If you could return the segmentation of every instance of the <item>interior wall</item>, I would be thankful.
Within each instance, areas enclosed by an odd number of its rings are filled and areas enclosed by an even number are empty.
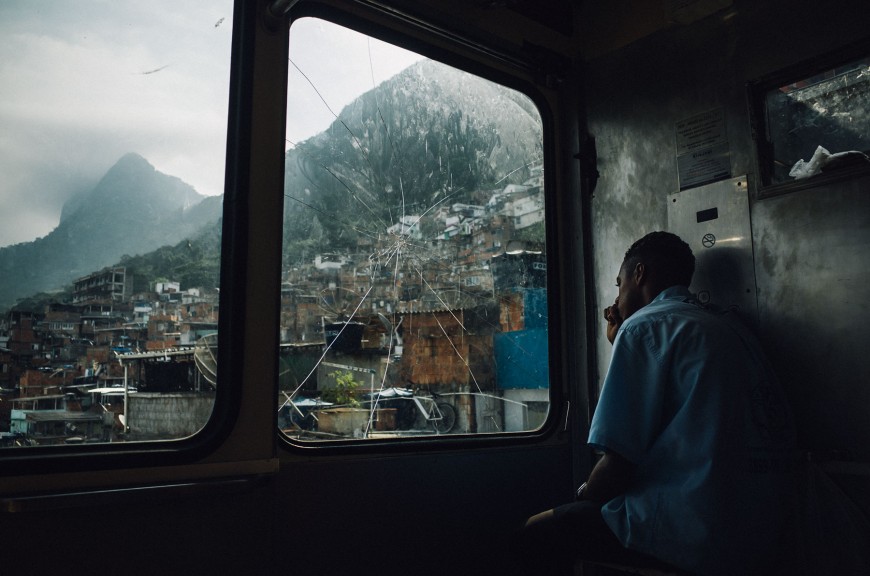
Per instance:
[[[870,297],[870,269],[867,265],[870,252],[870,175],[847,182],[814,188],[756,202],[753,212],[753,233],[761,320],[768,352],[790,392],[803,446],[827,458],[870,461],[870,361],[868,357]]]
[[[870,425],[867,418],[870,396],[870,356],[863,351],[870,339],[866,302],[870,296],[866,265],[870,243],[868,178],[818,187],[760,200],[746,96],[746,83],[787,66],[846,45],[867,35],[860,2],[836,1],[823,7],[807,2],[765,2],[735,1],[730,8],[687,26],[671,26],[618,51],[588,61],[586,82],[589,133],[596,139],[600,177],[592,202],[595,297],[600,311],[616,297],[615,280],[624,252],[634,240],[651,231],[667,228],[667,196],[679,191],[675,129],[677,122],[710,110],[721,109],[724,113],[733,176],[748,175],[761,337],[787,388],[798,420],[803,448],[838,452],[866,461],[870,458]],[[600,382],[610,361],[610,346],[604,336],[603,318],[599,311],[597,350]],[[776,29],[756,24],[760,15],[782,24]]]

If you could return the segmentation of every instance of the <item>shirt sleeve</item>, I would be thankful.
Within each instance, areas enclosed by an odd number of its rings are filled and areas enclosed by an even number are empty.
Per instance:
[[[655,350],[654,334],[639,327],[623,327],[614,344],[611,362],[592,421],[589,437],[589,444],[605,452],[614,452],[637,465],[644,453],[655,440],[660,430],[665,389],[666,372],[661,359]]]

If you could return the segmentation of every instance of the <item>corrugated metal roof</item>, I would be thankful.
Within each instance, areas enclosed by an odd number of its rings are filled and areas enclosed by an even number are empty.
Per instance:
[[[194,354],[194,350],[193,346],[188,348],[172,348],[152,351],[148,352],[117,354],[117,358],[121,361],[139,359],[156,359],[179,356],[191,356]]]
[[[102,416],[97,414],[82,412],[37,410],[33,411],[27,410],[22,410],[25,416],[26,420],[33,422],[70,421],[76,421],[80,422],[85,421],[102,422]]]

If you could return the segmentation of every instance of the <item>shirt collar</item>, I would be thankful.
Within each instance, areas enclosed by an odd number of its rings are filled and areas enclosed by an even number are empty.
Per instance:
[[[692,294],[687,287],[679,285],[675,285],[662,290],[650,303],[665,300],[684,300],[693,298]]]

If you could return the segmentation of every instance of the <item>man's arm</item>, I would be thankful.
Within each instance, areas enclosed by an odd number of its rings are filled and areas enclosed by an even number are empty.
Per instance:
[[[633,480],[635,465],[615,452],[610,452],[604,454],[595,465],[587,481],[578,492],[577,499],[588,500],[603,503],[627,491]],[[606,307],[603,312],[607,323],[606,334],[608,341],[613,344],[617,333],[623,321],[618,310],[619,298],[617,297],[613,305]]]
[[[604,454],[594,467],[582,492],[577,498],[581,499],[604,503],[621,494],[625,493],[633,482],[635,466],[632,462],[613,452]]]

